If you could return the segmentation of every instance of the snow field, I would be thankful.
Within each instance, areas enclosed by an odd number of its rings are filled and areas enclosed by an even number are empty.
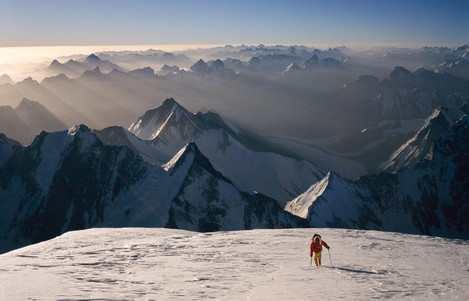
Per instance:
[[[55,239],[0,255],[0,300],[98,299],[157,300],[307,300],[323,298],[327,300],[364,300],[388,298],[403,300],[465,300],[469,294],[469,242],[432,237],[372,231],[333,229],[287,229],[200,233],[179,230],[152,228],[137,228],[107,229],[101,228],[67,233]],[[327,250],[323,251],[323,267],[310,267],[309,244],[314,233],[319,233],[331,247],[330,253],[333,267],[331,267]]]

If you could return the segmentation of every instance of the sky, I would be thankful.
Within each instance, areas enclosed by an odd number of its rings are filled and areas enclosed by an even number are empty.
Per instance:
[[[308,0],[249,0],[109,0],[0,0],[0,47],[33,46],[146,45],[209,44],[213,45],[238,44],[298,44],[314,46],[320,44],[343,45],[361,44],[382,45],[461,45],[469,43],[469,1],[413,0],[330,0],[326,1]]]

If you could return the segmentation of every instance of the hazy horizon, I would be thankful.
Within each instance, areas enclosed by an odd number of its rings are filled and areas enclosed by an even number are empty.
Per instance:
[[[64,57],[88,55],[93,53],[115,51],[145,51],[150,49],[171,52],[181,52],[189,50],[202,49],[206,49],[218,47],[224,47],[228,45],[235,46],[252,46],[265,45],[266,47],[279,45],[288,46],[304,46],[323,50],[331,48],[344,47],[359,51],[374,49],[403,48],[404,49],[418,49],[424,47],[457,47],[465,44],[444,44],[432,43],[428,44],[410,43],[356,43],[340,44],[336,43],[310,44],[264,44],[235,43],[231,44],[163,44],[135,45],[131,44],[127,45],[106,45],[52,46],[0,46],[0,75],[5,74],[16,76],[18,65],[22,66],[20,69],[24,72],[33,72],[40,64],[49,64],[52,60]]]

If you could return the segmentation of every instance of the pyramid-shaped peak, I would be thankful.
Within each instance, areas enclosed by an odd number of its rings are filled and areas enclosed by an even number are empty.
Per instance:
[[[3,74],[1,75],[0,76],[0,84],[9,83],[9,84],[13,84],[13,82],[11,78],[8,74]]]
[[[91,54],[84,60],[87,61],[101,61],[101,59],[97,56],[95,54]]]
[[[173,111],[171,112],[178,110],[188,111],[173,98],[167,98],[162,104],[159,108],[155,109],[155,110],[167,112],[165,111]]]
[[[194,114],[190,112],[183,107],[172,98],[167,98],[160,107],[147,111],[144,115],[140,117],[130,126],[128,130],[140,138],[146,140],[152,140],[161,134],[162,135],[167,132],[166,130],[171,131],[167,134],[171,136],[176,133],[181,134],[185,137],[191,133],[199,130],[198,122]],[[178,128],[177,132],[172,132],[171,128]]]
[[[410,78],[412,77],[412,73],[404,67],[402,66],[396,66],[390,74],[390,78],[393,79],[399,79]]]
[[[200,154],[198,153],[202,154],[201,153],[198,147],[195,142],[191,142],[187,144],[184,148],[184,152],[195,153]]]
[[[54,59],[49,66],[50,67],[59,66],[63,65],[56,59]]]
[[[193,141],[185,146],[177,152],[170,161],[163,165],[163,168],[167,171],[174,173],[180,166],[188,164],[188,165],[192,165],[192,164],[196,158],[201,156],[205,158],[202,154],[197,146]],[[190,160],[190,162],[187,161]]]
[[[214,61],[213,62],[211,66],[212,69],[223,69],[225,66],[223,62],[219,59],[218,59]]]
[[[213,167],[209,160],[199,149],[197,145],[193,141],[185,146],[167,163],[162,167],[172,175],[173,174],[182,168],[188,171],[195,168],[197,171],[197,173],[202,169],[214,176],[223,180],[231,184],[231,181],[225,177]]]
[[[209,68],[208,66],[203,59],[198,60],[195,64],[190,67],[190,70],[196,72],[208,72]]]
[[[172,98],[168,98],[163,102],[162,106],[168,106],[179,105],[179,104],[175,99],[171,97]]]

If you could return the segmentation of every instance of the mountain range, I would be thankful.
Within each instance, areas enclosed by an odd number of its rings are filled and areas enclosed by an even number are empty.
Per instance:
[[[194,143],[187,144],[170,160],[162,166],[147,163],[126,146],[105,146],[84,124],[68,130],[50,133],[42,132],[30,146],[22,147],[2,136],[0,151],[6,158],[2,157],[0,172],[2,180],[0,184],[0,217],[3,222],[0,228],[2,252],[18,247],[52,238],[67,231],[96,227],[167,227],[201,231],[307,226],[308,222],[284,211],[276,201],[262,194],[243,192],[228,179],[215,169]]]
[[[387,54],[374,49],[364,56],[344,47],[322,51],[300,46],[243,46],[186,51],[184,56],[151,50],[140,52],[112,52],[73,57],[65,63],[52,62],[46,71],[54,75],[39,81],[29,77],[16,83],[5,74],[0,80],[0,164],[0,252],[55,237],[67,231],[97,227],[167,227],[206,232],[211,231],[283,227],[337,227],[402,232],[468,239],[469,227],[465,217],[468,213],[467,166],[469,86],[464,73],[467,48],[427,48],[408,52],[391,49]]]
[[[98,68],[102,71],[108,73],[115,69],[122,70],[119,66],[107,60],[101,60],[96,54],[91,54],[82,61],[78,61],[71,59],[64,63],[61,63],[57,60],[53,60],[51,64],[47,68],[47,72],[54,76],[59,74],[63,74],[69,77],[77,77],[83,74],[84,72]]]

